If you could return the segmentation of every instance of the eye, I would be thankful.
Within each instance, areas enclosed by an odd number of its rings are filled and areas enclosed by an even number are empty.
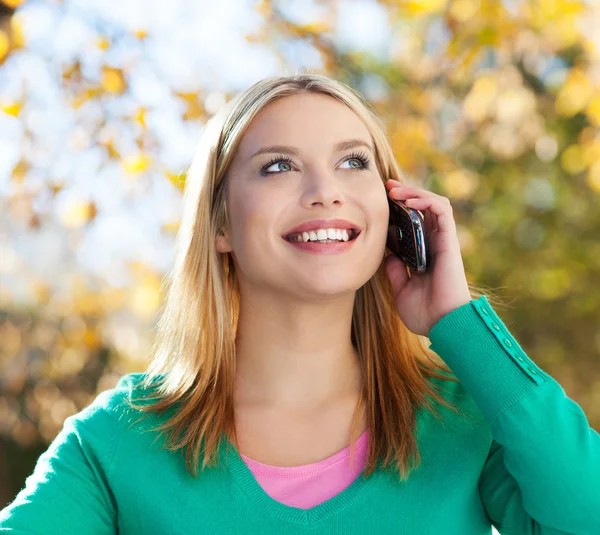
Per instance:
[[[284,156],[278,156],[273,158],[268,162],[261,168],[260,173],[263,177],[271,174],[280,174],[281,171],[291,170],[291,161],[292,162],[291,158]],[[290,169],[281,169],[278,171],[270,171],[267,169],[277,164],[282,164],[290,167]]]
[[[352,164],[350,168],[353,169],[368,169],[370,161],[368,156],[362,152],[360,153],[353,153],[348,156],[344,163],[351,162]],[[358,166],[357,164],[358,161]]]
[[[274,157],[270,160],[261,168],[260,173],[262,176],[266,176],[274,174],[280,174],[284,171],[292,171],[291,167],[292,159],[289,157],[281,155]],[[357,152],[349,155],[343,163],[352,162],[350,169],[360,170],[361,169],[369,169],[370,159],[364,152]],[[289,168],[280,168],[279,170],[269,171],[269,168],[276,165],[283,165]]]

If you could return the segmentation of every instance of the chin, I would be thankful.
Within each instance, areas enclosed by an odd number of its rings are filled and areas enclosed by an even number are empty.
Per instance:
[[[299,283],[298,279],[292,291],[296,295],[304,299],[315,302],[324,301],[329,301],[333,299],[345,297],[353,294],[363,285],[354,281],[329,280],[317,281],[303,281]]]

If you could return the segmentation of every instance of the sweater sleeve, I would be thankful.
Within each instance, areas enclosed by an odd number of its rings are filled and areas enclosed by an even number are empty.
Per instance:
[[[116,515],[117,507],[108,482],[112,459],[116,449],[118,436],[117,429],[118,418],[114,411],[115,388],[102,393],[85,409],[66,419],[62,429],[47,449],[38,459],[33,472],[26,480],[24,487],[12,502],[0,512],[0,534],[29,535],[72,535],[76,533],[91,535],[113,535],[117,533]]]
[[[600,436],[590,425],[581,407],[568,397],[561,386],[529,358],[483,296],[452,311],[437,322],[429,334],[432,349],[444,360],[478,405],[491,429],[493,441],[479,478],[479,491],[482,502],[492,524],[504,535],[600,535]]]

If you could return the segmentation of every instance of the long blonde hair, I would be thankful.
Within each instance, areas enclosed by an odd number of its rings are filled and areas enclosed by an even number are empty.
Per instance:
[[[225,199],[228,168],[242,137],[253,119],[267,104],[284,97],[301,93],[313,93],[327,95],[347,105],[366,124],[374,143],[377,165],[381,178],[405,181],[386,138],[383,123],[359,93],[339,82],[316,73],[264,78],[232,100],[207,122],[186,179],[182,219],[177,237],[174,266],[165,279],[166,298],[149,367],[138,387],[152,391],[144,399],[153,402],[136,405],[130,399],[129,406],[145,413],[162,413],[172,409],[170,417],[152,430],[167,434],[166,449],[185,453],[187,470],[196,478],[201,450],[202,468],[213,465],[223,440],[238,444],[234,420],[235,337],[239,310],[239,292],[232,256],[215,251],[215,238],[228,223]],[[415,437],[416,411],[424,407],[439,419],[436,408],[429,397],[454,411],[460,412],[438,393],[429,378],[457,381],[443,361],[429,349],[425,338],[411,333],[400,319],[395,308],[392,290],[383,262],[367,284],[356,291],[351,330],[352,342],[359,356],[363,378],[363,389],[352,422],[352,446],[359,435],[360,409],[365,405],[370,439],[364,476],[371,474],[380,462],[383,468],[398,470],[403,480],[421,462]],[[473,298],[481,294],[471,284]]]

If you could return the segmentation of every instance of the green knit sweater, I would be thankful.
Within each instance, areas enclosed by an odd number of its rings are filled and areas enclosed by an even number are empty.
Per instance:
[[[131,396],[142,374],[126,374],[115,388],[100,394],[90,406],[66,420],[63,429],[38,461],[34,471],[14,501],[0,513],[0,533],[47,535],[65,535],[274,534],[350,534],[489,535],[493,524],[503,535],[600,535],[600,436],[591,428],[581,407],[567,397],[561,386],[528,357],[484,296],[449,313],[434,326],[429,337],[433,348],[450,367],[460,382],[436,381],[444,390],[443,395],[458,406],[464,417],[442,407],[442,423],[426,412],[418,412],[417,432],[421,463],[404,484],[380,471],[366,479],[361,476],[335,497],[307,510],[284,505],[265,493],[233,446],[220,449],[227,464],[205,470],[196,480],[187,471],[183,455],[162,450],[155,434],[139,432],[156,422],[149,419],[130,428],[131,418],[124,412],[124,398]]]

